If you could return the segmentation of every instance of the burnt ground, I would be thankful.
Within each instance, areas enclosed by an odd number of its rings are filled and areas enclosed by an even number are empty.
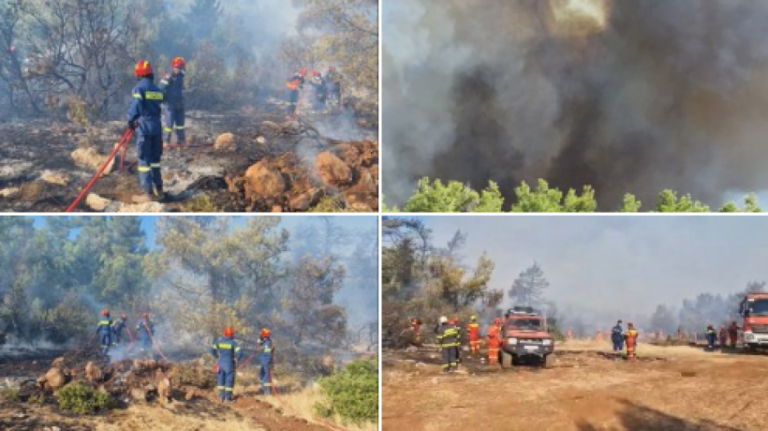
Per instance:
[[[112,364],[106,364],[96,348],[56,349],[15,348],[11,350],[6,349],[0,357],[0,395],[6,387],[21,386],[22,397],[44,394],[44,403],[37,403],[24,399],[20,402],[12,402],[0,397],[0,429],[17,431],[48,430],[58,427],[62,430],[132,430],[141,429],[164,430],[218,430],[224,428],[232,430],[291,431],[307,431],[338,430],[342,428],[330,423],[322,425],[297,417],[267,401],[256,386],[246,386],[236,397],[236,403],[223,405],[216,400],[215,389],[207,386],[174,385],[170,402],[160,402],[156,394],[147,401],[135,399],[132,395],[133,390],[155,382],[155,372],[161,370],[174,381],[175,368],[182,364],[150,361],[151,366],[128,359]],[[62,369],[72,374],[72,380],[87,382],[86,364],[91,361],[103,371],[104,377],[94,386],[113,395],[120,405],[116,410],[90,415],[81,415],[59,410],[52,392],[39,390],[33,382],[48,371],[56,358],[61,358]],[[237,385],[248,385],[250,370],[247,377],[239,375]],[[290,394],[289,387],[282,387],[281,394]],[[185,398],[188,391],[194,391],[194,397]],[[174,352],[176,356],[185,356],[184,352]]]
[[[439,353],[436,349],[423,349],[410,353],[400,350],[385,351],[382,358],[382,429],[434,430],[471,428],[517,430],[537,429],[546,430],[761,430],[768,428],[766,388],[764,376],[768,373],[768,356],[743,354],[739,351],[707,353],[697,346],[664,347],[640,345],[638,361],[631,363],[609,352],[607,345],[591,346],[563,344],[557,347],[554,367],[547,369],[535,366],[519,366],[509,371],[489,366],[465,353],[461,371],[452,375],[441,375]]]
[[[170,198],[163,206],[131,207],[131,197],[140,192],[135,168],[123,172],[117,171],[101,178],[90,192],[108,200],[105,208],[89,207],[84,200],[75,211],[248,212],[301,212],[309,210],[323,202],[332,209],[365,212],[378,210],[378,124],[374,118],[353,112],[307,113],[295,121],[286,121],[279,105],[222,113],[192,111],[188,113],[187,132],[188,147],[164,151],[163,175]],[[71,155],[77,149],[93,148],[101,155],[108,156],[124,130],[124,122],[103,123],[85,127],[42,119],[30,121],[0,122],[0,212],[63,212],[96,171],[94,167],[76,164]],[[261,190],[248,190],[244,176],[248,168],[261,161],[272,172],[277,172],[285,186],[266,194]],[[338,157],[349,169],[348,178],[326,178],[318,170],[317,155],[326,151]],[[234,145],[219,149],[213,148],[217,138],[224,133],[234,134]],[[135,141],[129,148],[126,161],[135,163]]]

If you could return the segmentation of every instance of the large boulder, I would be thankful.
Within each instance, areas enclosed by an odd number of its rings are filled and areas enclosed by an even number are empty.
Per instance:
[[[71,155],[72,159],[80,166],[86,167],[96,171],[107,161],[108,157],[109,156],[100,154],[96,149],[92,147],[86,148],[79,148],[72,152]],[[114,160],[113,158],[101,176],[105,176],[112,172],[114,165]]]
[[[244,188],[246,197],[253,200],[261,198],[273,198],[281,196],[286,190],[286,184],[280,172],[276,169],[270,166],[268,160],[262,160],[253,165],[246,171]]]
[[[98,195],[93,193],[89,193],[86,199],[86,204],[91,210],[98,212],[102,212],[106,210],[112,202],[111,200],[102,197]]]
[[[40,179],[45,182],[54,185],[58,185],[66,187],[69,184],[70,180],[68,176],[60,172],[55,172],[50,170],[46,170],[41,173]]]
[[[326,151],[317,155],[315,163],[318,174],[325,186],[337,187],[352,183],[353,171],[347,164],[335,155],[328,151]]]

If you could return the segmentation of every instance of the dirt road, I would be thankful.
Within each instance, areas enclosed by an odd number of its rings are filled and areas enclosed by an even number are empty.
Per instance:
[[[572,343],[559,345],[554,367],[550,369],[526,366],[507,371],[481,364],[479,358],[466,358],[461,372],[453,375],[440,375],[438,351],[385,352],[383,356],[382,395],[383,430],[434,430],[459,429],[550,430],[768,430],[768,356],[740,354],[736,352],[708,353],[693,347],[661,347],[646,345],[639,347],[640,360],[631,364],[608,353],[608,344]]]

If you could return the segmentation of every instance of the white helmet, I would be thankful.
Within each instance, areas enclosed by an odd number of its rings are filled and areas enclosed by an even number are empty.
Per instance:
[[[439,319],[439,323],[442,324],[444,324],[448,322],[448,318],[445,316],[441,316]]]

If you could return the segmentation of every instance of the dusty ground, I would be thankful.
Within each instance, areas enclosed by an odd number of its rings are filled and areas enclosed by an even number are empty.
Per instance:
[[[385,351],[383,358],[382,390],[383,430],[432,430],[455,429],[556,430],[768,430],[768,379],[768,355],[742,355],[740,351],[708,353],[697,347],[684,346],[670,347],[643,345],[639,347],[640,359],[632,364],[613,356],[608,345],[585,342],[572,342],[559,344],[554,369],[522,366],[508,372],[481,364],[478,358],[467,358],[460,373],[445,376],[439,373],[438,351],[422,350],[417,352]]]
[[[181,149],[166,150],[162,160],[166,192],[170,194],[169,202],[162,206],[130,207],[132,196],[140,192],[135,168],[101,177],[91,192],[106,200],[106,208],[96,208],[81,202],[77,211],[155,212],[219,212],[301,212],[309,210],[323,202],[335,208],[364,212],[378,210],[378,125],[374,118],[354,112],[305,113],[298,121],[286,121],[279,105],[224,113],[193,111],[188,113],[187,132],[188,146]],[[96,172],[95,168],[75,163],[71,155],[77,149],[93,148],[101,155],[108,156],[124,130],[124,122],[101,123],[86,127],[43,119],[32,121],[0,122],[0,211],[29,212],[60,212],[66,209]],[[247,169],[260,161],[282,179],[281,187],[272,195],[264,194],[273,190],[249,190],[244,186]],[[317,163],[318,154],[328,151],[348,166],[347,178],[325,178]],[[225,133],[233,133],[233,146],[216,149],[214,145],[218,137]],[[129,164],[136,161],[134,141],[129,148],[126,159]]]

